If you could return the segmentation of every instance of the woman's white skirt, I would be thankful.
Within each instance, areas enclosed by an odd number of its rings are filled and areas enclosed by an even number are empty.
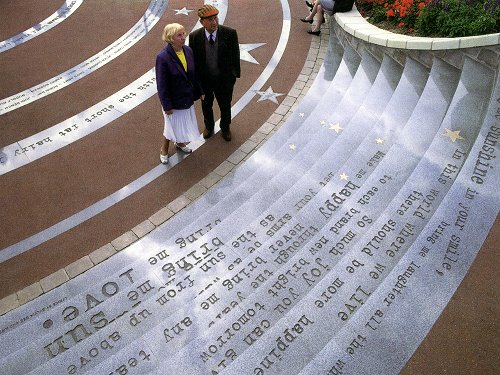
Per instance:
[[[200,136],[200,132],[198,128],[194,104],[189,109],[179,110],[174,109],[172,115],[166,115],[163,111],[164,119],[164,130],[163,134],[166,139],[179,143],[182,143],[199,140]]]

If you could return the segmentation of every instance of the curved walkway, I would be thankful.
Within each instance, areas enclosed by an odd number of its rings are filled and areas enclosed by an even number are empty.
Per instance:
[[[151,0],[151,2],[143,15],[133,27],[125,34],[111,45],[90,58],[60,74],[30,88],[21,92],[18,92],[6,98],[0,99],[0,115],[4,114],[31,103],[64,88],[82,78],[92,73],[120,55],[124,53],[148,33],[151,29],[159,20],[165,10],[168,3],[167,0]]]
[[[74,12],[78,9],[78,7],[82,4],[83,0],[66,0],[60,8],[55,13],[26,30],[18,34],[8,38],[0,42],[0,53],[8,50],[28,41],[58,25],[70,16]]]

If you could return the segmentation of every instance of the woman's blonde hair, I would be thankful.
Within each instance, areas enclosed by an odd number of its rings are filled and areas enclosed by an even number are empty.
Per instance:
[[[177,33],[186,29],[181,24],[175,23],[170,23],[172,24],[167,24],[164,29],[162,35],[162,40],[168,43],[172,43],[173,41],[173,36]]]

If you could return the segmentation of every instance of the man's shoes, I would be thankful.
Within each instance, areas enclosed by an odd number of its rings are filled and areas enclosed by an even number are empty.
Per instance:
[[[207,139],[213,136],[214,132],[213,130],[209,130],[205,128],[203,132],[203,138],[206,139]]]
[[[308,23],[312,24],[313,22],[313,20],[308,20],[304,17],[305,18],[300,18],[301,21],[305,23]]]
[[[169,162],[169,158],[168,154],[166,155],[164,155],[160,154],[160,160],[162,164],[168,164]]]
[[[222,131],[222,138],[226,141],[228,142],[231,141],[232,138],[230,130],[226,130],[228,131]]]
[[[316,31],[308,30],[307,32],[310,34],[314,35],[319,36],[321,32],[320,30]]]
[[[177,143],[175,143],[176,148],[180,149],[182,152],[187,153],[191,153],[192,151],[192,149],[187,146],[186,145],[182,146]]]

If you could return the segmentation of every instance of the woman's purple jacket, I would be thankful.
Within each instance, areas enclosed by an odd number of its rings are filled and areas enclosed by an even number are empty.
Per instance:
[[[156,62],[156,80],[158,93],[162,107],[165,112],[174,109],[188,109],[193,105],[194,101],[198,99],[202,93],[202,89],[200,84],[196,79],[193,53],[191,48],[185,45],[183,48],[187,63],[187,73],[184,69],[180,60],[171,45],[167,44],[165,48],[157,55]]]

